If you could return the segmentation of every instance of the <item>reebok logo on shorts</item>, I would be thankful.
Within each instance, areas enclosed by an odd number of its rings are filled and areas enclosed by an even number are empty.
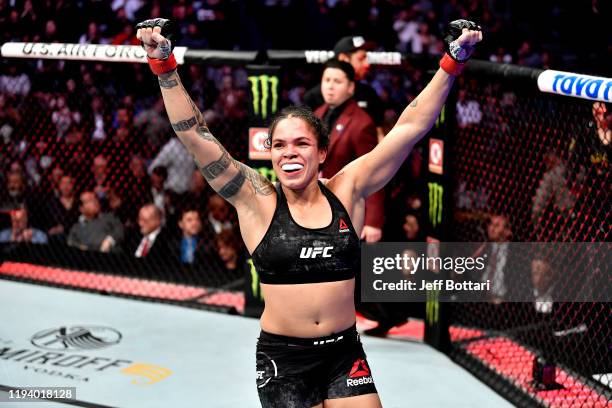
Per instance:
[[[347,380],[347,386],[355,386],[374,383],[370,371],[365,360],[360,358],[354,362],[354,363],[349,373],[349,377]]]
[[[346,223],[342,218],[340,218],[339,223],[339,233],[345,233],[350,231],[347,224]]]

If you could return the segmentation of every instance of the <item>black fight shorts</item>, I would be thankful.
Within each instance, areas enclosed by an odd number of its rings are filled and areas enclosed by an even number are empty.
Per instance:
[[[360,339],[355,326],[339,333],[320,338],[296,338],[273,334],[262,331],[258,340],[256,358],[257,384],[260,401],[263,408],[309,408],[327,399],[341,398],[376,393],[374,382]]]

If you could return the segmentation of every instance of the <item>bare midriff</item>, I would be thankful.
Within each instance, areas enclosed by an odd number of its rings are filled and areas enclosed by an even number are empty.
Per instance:
[[[287,336],[305,338],[324,337],[344,330],[355,324],[355,315],[354,296],[355,278],[343,281],[302,284],[287,284],[279,285],[261,284],[265,302],[265,308],[260,321],[262,330],[271,333]]]

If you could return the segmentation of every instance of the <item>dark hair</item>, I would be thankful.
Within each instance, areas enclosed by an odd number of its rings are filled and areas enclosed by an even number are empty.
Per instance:
[[[268,136],[265,142],[265,148],[271,148],[272,144],[272,136],[278,123],[284,119],[296,117],[303,120],[311,129],[314,133],[317,139],[317,144],[319,149],[327,149],[329,142],[329,132],[326,125],[307,107],[295,106],[290,106],[285,108],[279,113],[276,116],[269,127]]]
[[[352,65],[348,62],[339,60],[334,58],[329,60],[324,64],[323,71],[329,68],[333,68],[342,70],[346,75],[350,82],[355,82],[355,71]]]
[[[220,243],[221,243],[234,249],[237,253],[239,255],[242,245],[235,231],[230,228],[225,228],[227,229],[222,229],[220,233],[216,234],[214,238],[214,245],[217,251]]]

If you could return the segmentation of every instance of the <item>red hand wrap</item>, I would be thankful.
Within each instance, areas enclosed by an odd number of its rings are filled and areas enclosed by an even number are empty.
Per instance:
[[[446,53],[445,53],[440,61],[439,66],[446,72],[450,75],[457,76],[462,72],[466,64],[457,62]]]
[[[177,67],[177,63],[173,53],[171,53],[169,57],[164,60],[158,59],[154,59],[147,57],[148,62],[151,69],[154,74],[158,76],[169,72],[175,70]]]

